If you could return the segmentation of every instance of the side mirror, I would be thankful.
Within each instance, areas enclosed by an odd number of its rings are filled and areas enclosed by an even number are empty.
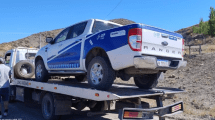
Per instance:
[[[46,43],[50,43],[50,44],[54,43],[54,39],[51,37],[47,37],[46,39]]]

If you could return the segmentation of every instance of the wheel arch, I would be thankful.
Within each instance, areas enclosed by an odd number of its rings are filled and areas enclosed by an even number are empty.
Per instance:
[[[106,57],[108,60],[112,68],[112,65],[110,61],[109,57],[107,53],[103,48],[99,47],[95,47],[91,49],[87,54],[85,60],[85,68],[87,69],[88,66],[90,62],[93,58],[97,56]]]
[[[41,56],[37,56],[35,59],[35,65],[36,67],[36,63],[40,60],[44,61],[42,57]]]

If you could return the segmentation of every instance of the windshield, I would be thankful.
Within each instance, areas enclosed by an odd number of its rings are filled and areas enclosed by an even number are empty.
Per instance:
[[[109,29],[119,27],[121,26],[115,24],[107,23],[100,21],[95,21],[92,29],[92,33],[95,33],[100,31]]]

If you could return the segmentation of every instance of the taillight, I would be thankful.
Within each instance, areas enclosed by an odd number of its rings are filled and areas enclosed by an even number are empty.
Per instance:
[[[184,43],[184,39],[182,39],[182,56],[183,58],[184,50],[184,45],[185,47]]]
[[[134,51],[141,51],[142,45],[142,29],[140,28],[132,28],[134,29],[130,29],[128,33],[128,41],[130,48]]]

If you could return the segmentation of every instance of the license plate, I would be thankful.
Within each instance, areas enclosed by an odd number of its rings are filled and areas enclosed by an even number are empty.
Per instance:
[[[167,67],[169,67],[169,61],[167,60],[162,60],[158,59],[157,62],[158,66]]]

